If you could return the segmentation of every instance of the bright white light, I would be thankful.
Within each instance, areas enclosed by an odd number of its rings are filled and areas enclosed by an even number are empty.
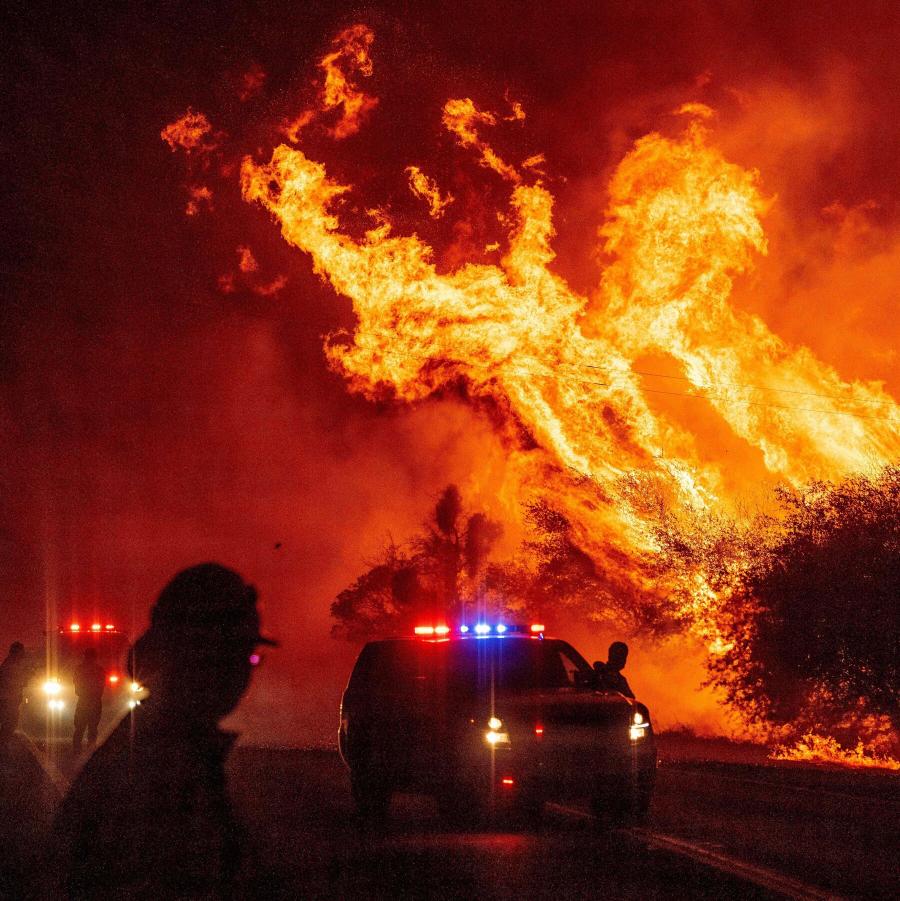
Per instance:
[[[449,626],[445,625],[439,625],[435,627],[434,631],[436,635],[444,635],[449,634],[450,630]]]
[[[42,688],[45,694],[50,695],[58,695],[62,689],[61,683],[56,679],[49,679],[44,682]]]
[[[135,699],[130,699],[128,702],[128,707],[133,710],[134,709],[138,706],[140,702]]]
[[[48,708],[52,711],[57,712],[62,711],[65,707],[65,702],[61,699],[52,699],[48,701]]]
[[[485,736],[487,742],[492,745],[501,744],[509,744],[509,737],[508,733],[503,733],[491,730],[486,733]]]
[[[641,725],[644,721],[642,714],[639,712],[635,712],[633,718],[633,723],[636,725]]]
[[[502,634],[506,632],[507,631],[507,627],[503,624],[498,624],[496,627],[496,631],[498,634]]]
[[[475,625],[474,629],[476,634],[482,635],[490,633],[491,627],[486,624],[481,623]]]
[[[630,728],[630,737],[631,741],[637,741],[643,738],[647,733],[648,724],[642,724],[640,725],[632,725]]]
[[[132,682],[130,685],[131,692],[136,693],[141,691],[141,685],[136,682]]]
[[[499,730],[502,725],[502,721],[498,718],[496,716],[492,716],[488,721],[488,725],[490,729],[495,731]]]
[[[465,634],[469,632],[469,627],[466,625],[462,625],[459,629],[460,633]]]

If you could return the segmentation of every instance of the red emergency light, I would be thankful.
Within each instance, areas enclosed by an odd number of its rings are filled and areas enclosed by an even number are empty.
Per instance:
[[[80,630],[80,625],[77,623],[72,623],[69,628],[71,632],[79,632]]]
[[[432,626],[428,625],[418,626],[414,627],[414,634],[419,635],[436,635],[443,636],[449,634],[450,630],[450,626],[443,625]]]

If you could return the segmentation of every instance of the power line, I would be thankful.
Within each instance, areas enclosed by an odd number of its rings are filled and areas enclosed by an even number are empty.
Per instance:
[[[782,404],[744,399],[728,398],[720,394],[694,394],[650,388],[642,385],[641,390],[645,392],[689,399],[719,400],[728,404],[752,406],[821,415],[841,415],[860,419],[890,423],[900,423],[900,417],[876,416],[844,410],[836,410],[805,408]],[[593,364],[562,363],[575,369],[580,366],[605,371],[654,375],[688,381],[687,377],[671,376],[639,370],[633,370],[620,367],[603,367]],[[397,351],[382,351],[382,355],[421,360],[433,360],[433,357],[407,354]],[[567,376],[582,384],[590,384],[607,388],[615,387],[609,383],[577,377]],[[782,390],[827,399],[841,400],[837,396],[795,391],[791,389],[763,389],[756,390]],[[560,373],[550,372],[548,377],[555,377]],[[755,387],[733,383],[735,387]],[[471,365],[486,367],[485,363],[476,363]]]
[[[782,387],[767,386],[736,382],[730,382],[722,387],[743,388],[753,390],[777,392],[837,401],[843,403],[848,402],[846,398],[837,395],[820,393]],[[602,366],[586,363],[567,363],[566,365],[575,367],[582,366],[586,368],[609,372],[633,373],[640,375],[688,382],[694,384],[693,380],[686,376],[662,373],[632,368]],[[854,405],[876,407],[877,403],[852,400],[848,401]],[[715,384],[703,387],[716,388]]]

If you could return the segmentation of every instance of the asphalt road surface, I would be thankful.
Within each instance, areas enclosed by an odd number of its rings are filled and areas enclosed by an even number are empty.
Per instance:
[[[664,760],[651,818],[645,830],[607,832],[588,814],[586,803],[549,804],[541,827],[498,822],[490,830],[452,831],[443,826],[430,799],[411,795],[396,796],[388,824],[377,829],[362,830],[352,813],[347,776],[333,752],[239,748],[232,755],[229,774],[235,805],[246,822],[258,862],[265,873],[265,897],[324,899],[557,899],[900,898],[897,864],[900,815],[898,776],[802,766],[761,766]],[[53,783],[64,789],[64,779],[24,742],[0,756],[0,869],[10,878],[26,880],[56,796]],[[12,836],[7,834],[11,816],[17,824]],[[67,760],[56,757],[65,773]]]
[[[353,817],[346,776],[336,755],[319,752],[238,750],[231,763],[234,795],[260,842],[261,858],[271,863],[289,894],[309,898],[549,898],[899,898],[897,860],[900,801],[897,776],[800,767],[748,766],[702,763],[676,763],[662,766],[651,819],[646,830],[607,833],[587,812],[587,804],[549,805],[541,828],[512,828],[502,822],[491,832],[451,832],[443,827],[429,798],[402,795],[395,798],[388,826],[366,832],[359,829]]]

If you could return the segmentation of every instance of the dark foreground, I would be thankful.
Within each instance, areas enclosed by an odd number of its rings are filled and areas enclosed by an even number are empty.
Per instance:
[[[441,825],[430,799],[413,796],[396,797],[388,825],[376,830],[361,830],[352,813],[347,778],[336,754],[330,752],[239,748],[231,757],[230,776],[235,803],[248,826],[265,878],[264,897],[340,899],[675,898],[900,898],[896,858],[900,843],[898,777],[887,774],[674,760],[664,754],[652,816],[646,830],[607,833],[577,804],[551,805],[538,829],[500,822],[490,829],[451,833]],[[27,883],[37,865],[35,854],[54,802],[54,786],[24,743],[4,755],[0,785],[3,897],[27,897]]]

